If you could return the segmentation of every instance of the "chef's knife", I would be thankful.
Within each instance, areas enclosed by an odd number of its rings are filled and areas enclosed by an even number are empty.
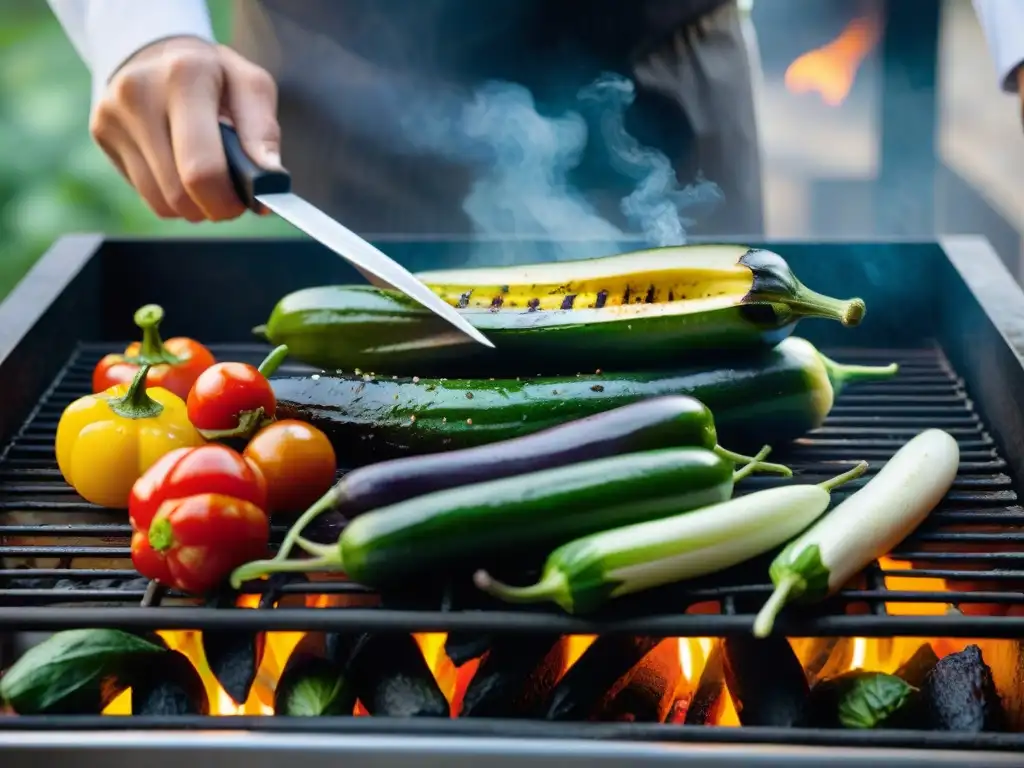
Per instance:
[[[290,175],[286,172],[266,170],[257,166],[245,152],[234,128],[221,122],[221,135],[234,190],[249,209],[259,212],[262,205],[354,265],[373,285],[398,291],[412,298],[453,325],[466,336],[488,347],[495,347],[481,332],[407,270],[368,242],[292,192]]]

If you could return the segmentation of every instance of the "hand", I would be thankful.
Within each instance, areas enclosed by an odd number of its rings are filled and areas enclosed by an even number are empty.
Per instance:
[[[217,123],[222,116],[231,119],[245,149],[257,164],[272,169],[280,168],[280,130],[276,118],[277,98],[276,85],[270,74],[225,46],[213,45],[195,38],[177,37],[151,44],[131,57],[112,78],[93,115],[90,127],[93,138],[156,214],[163,218],[183,218],[191,222],[233,219],[246,211],[232,188]]]

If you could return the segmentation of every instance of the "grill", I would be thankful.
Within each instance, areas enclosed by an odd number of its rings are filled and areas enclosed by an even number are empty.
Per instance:
[[[135,306],[154,301],[166,307],[168,332],[209,340],[217,358],[260,362],[266,347],[240,343],[284,292],[313,283],[357,280],[339,259],[303,241],[113,241],[81,235],[59,241],[0,309],[0,439],[0,618],[5,664],[39,632],[81,627],[257,631],[365,631],[596,634],[713,637],[749,632],[754,613],[770,590],[763,560],[708,579],[650,592],[589,620],[574,619],[550,610],[508,610],[455,587],[432,593],[374,596],[362,587],[338,581],[277,580],[246,589],[261,594],[259,610],[216,610],[147,583],[131,567],[125,516],[85,504],[60,478],[52,448],[57,419],[67,403],[89,391],[92,366],[101,355],[124,347]],[[1024,367],[1020,351],[1024,296],[983,240],[961,238],[936,243],[772,243],[807,284],[827,292],[864,297],[869,309],[865,324],[854,332],[806,321],[799,332],[842,363],[901,364],[901,374],[888,382],[856,385],[839,398],[824,428],[773,455],[808,480],[824,479],[865,458],[875,472],[908,438],[928,427],[942,427],[959,440],[962,466],[952,490],[924,527],[835,598],[817,607],[786,611],[777,627],[788,636],[1021,638],[1024,634],[1024,612],[1004,608],[1023,605],[1024,514],[1015,491],[1024,467],[1024,414],[1013,394],[1024,391]],[[0,717],[0,741],[26,760],[66,755],[50,730],[81,730],[79,763],[129,761],[149,729],[260,730],[266,749],[245,758],[247,763],[280,760],[280,752],[303,744],[312,760],[329,760],[341,749],[379,765],[405,765],[427,753],[452,766],[486,758],[507,766],[522,760],[634,766],[699,754],[706,764],[794,765],[812,761],[877,760],[866,747],[888,747],[884,759],[900,766],[956,758],[953,749],[990,750],[992,765],[1001,764],[997,750],[1024,749],[1024,735],[679,726],[635,723],[552,723],[520,721],[346,718],[177,717]],[[384,248],[415,269],[483,250],[483,258],[500,258],[510,247],[528,252],[530,244],[391,241]],[[300,607],[309,595],[355,598],[371,607]],[[937,591],[935,579],[985,581],[986,591]],[[1001,608],[998,615],[965,615],[944,607],[961,603]],[[214,743],[226,754],[239,755],[246,749],[226,733]],[[171,751],[195,743],[178,733],[166,745]],[[743,483],[747,493],[774,481],[760,476]],[[839,754],[820,750],[839,745],[864,748]],[[863,484],[864,478],[835,494],[839,498]],[[595,255],[610,250],[594,242]],[[287,527],[274,525],[278,541]]]

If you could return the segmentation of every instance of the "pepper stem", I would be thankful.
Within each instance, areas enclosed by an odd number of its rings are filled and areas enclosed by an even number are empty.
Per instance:
[[[760,463],[762,459],[766,457],[771,450],[770,446],[765,445],[747,464],[738,470],[734,471],[733,478],[733,483],[738,482],[752,473]]]
[[[300,516],[287,532],[277,553],[273,559],[281,562],[287,558],[292,548],[301,537],[302,531],[319,516],[337,504],[344,496],[342,484],[338,483],[330,489],[319,499],[304,512]]]
[[[159,519],[152,522],[148,532],[148,539],[152,548],[158,552],[162,553],[168,551],[173,545],[174,541],[173,530],[170,522],[166,519]]]
[[[154,304],[148,304],[138,309],[134,315],[134,322],[142,330],[143,336],[138,357],[138,362],[154,365],[159,364],[180,364],[182,360],[168,351],[164,344],[159,332],[159,326],[164,318],[164,311],[161,306]]]
[[[251,332],[258,338],[265,341],[269,341],[268,334],[268,328],[266,324],[262,324],[252,328]]]
[[[109,408],[117,415],[130,419],[136,419],[155,418],[163,412],[164,406],[149,396],[146,390],[146,379],[151,366],[145,363],[136,373],[127,391],[123,397],[110,399],[107,403]]]
[[[819,356],[826,370],[827,375],[832,385],[834,391],[837,396],[847,384],[860,382],[884,380],[893,377],[900,368],[896,362],[886,366],[874,366],[852,365],[837,363],[819,352]]]
[[[791,597],[796,597],[806,589],[806,582],[800,575],[794,572],[789,572],[777,583],[774,590],[755,618],[753,625],[753,635],[758,638],[763,639],[769,636],[773,629],[776,618]]]
[[[863,475],[870,465],[865,461],[861,461],[851,469],[844,473],[818,484],[823,489],[829,492],[846,483]]]
[[[751,472],[763,472],[781,475],[784,477],[792,477],[793,474],[791,469],[785,465],[761,461],[755,457],[743,455],[726,449],[719,445],[715,445],[712,451],[724,459],[731,461],[737,465],[746,465],[755,464]],[[770,447],[764,446],[769,449],[770,453]],[[767,456],[766,452],[763,456]]]
[[[254,580],[274,573],[295,572],[303,573],[318,572],[338,572],[343,570],[335,551],[328,557],[286,561],[279,561],[275,559],[251,561],[235,569],[230,576],[230,583],[233,589],[238,590],[244,582]]]
[[[569,613],[573,612],[573,602],[571,592],[565,575],[560,571],[552,569],[545,572],[541,579],[534,584],[522,587],[516,587],[505,584],[495,579],[485,570],[477,570],[473,576],[474,584],[483,592],[502,601],[515,604],[525,604],[550,601],[555,603]]]
[[[280,345],[273,349],[269,354],[265,360],[259,365],[258,370],[265,378],[270,378],[277,370],[287,357],[289,350],[288,345]]]
[[[854,327],[860,324],[865,314],[865,302],[859,298],[844,300],[834,298],[816,292],[799,283],[797,288],[794,292],[792,298],[787,298],[784,303],[794,314],[805,317],[816,317],[837,320],[845,327]]]

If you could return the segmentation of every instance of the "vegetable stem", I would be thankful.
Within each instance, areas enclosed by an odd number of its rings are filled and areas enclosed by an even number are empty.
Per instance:
[[[479,570],[474,573],[473,580],[475,585],[486,594],[509,603],[522,604],[541,602],[551,600],[568,611],[572,610],[571,590],[564,574],[557,570],[548,570],[538,582],[524,587],[516,587],[505,584],[495,579],[486,570]]]
[[[312,572],[338,572],[343,570],[336,552],[332,552],[328,557],[287,561],[278,561],[273,559],[252,561],[241,566],[233,571],[230,578],[230,583],[235,590],[239,589],[244,582],[257,579],[274,573],[293,572],[307,573]]]
[[[806,588],[806,583],[802,576],[794,572],[788,572],[779,582],[770,596],[756,616],[753,626],[753,633],[755,637],[763,639],[771,634],[776,618],[791,596],[799,596]]]
[[[863,475],[870,465],[865,461],[861,461],[851,469],[830,479],[818,484],[820,487],[829,492],[846,483]]]
[[[825,368],[836,395],[840,393],[847,384],[861,382],[886,380],[898,373],[899,367],[896,362],[886,366],[870,366],[842,364],[832,360],[819,352],[819,357]]]
[[[115,414],[128,419],[136,419],[155,418],[163,412],[164,406],[152,398],[147,394],[146,379],[151,366],[145,363],[136,373],[124,396],[119,398],[113,398],[108,401],[108,406]]]
[[[281,561],[287,558],[292,548],[301,537],[302,531],[320,515],[327,511],[344,497],[340,484],[336,484],[304,512],[300,516],[287,532],[277,553],[273,559],[275,561]]]
[[[180,358],[170,353],[164,344],[159,331],[159,327],[164,317],[164,311],[161,306],[154,304],[148,304],[138,309],[135,313],[133,318],[135,323],[142,331],[143,337],[140,345],[137,363],[150,365],[165,364],[174,365],[183,362]]]
[[[322,545],[311,541],[300,536],[296,536],[296,543],[309,554],[317,558],[329,558],[327,557],[339,558],[336,547],[328,545]]]
[[[865,305],[862,299],[856,298],[845,300],[838,299],[817,293],[800,283],[792,298],[786,300],[786,304],[795,314],[806,317],[817,317],[838,320],[843,326],[850,327],[859,325],[865,315]]]
[[[763,472],[781,475],[784,477],[792,477],[792,470],[785,465],[761,461],[756,456],[749,456],[730,451],[717,444],[712,450],[719,456],[741,466],[752,464],[755,465],[751,471]],[[762,457],[767,456],[770,451],[770,446],[764,446],[769,450],[758,455]]]
[[[766,457],[771,450],[770,446],[766,445],[744,466],[733,473],[733,482],[736,483],[749,475],[756,470],[762,459]]]
[[[287,345],[280,345],[271,351],[264,361],[258,367],[260,374],[269,379],[277,370],[287,357],[289,350]]]

